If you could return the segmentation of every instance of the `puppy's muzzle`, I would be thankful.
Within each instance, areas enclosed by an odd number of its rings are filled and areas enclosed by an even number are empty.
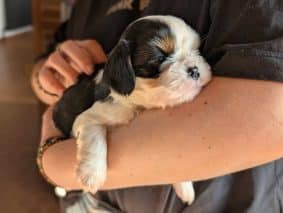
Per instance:
[[[188,75],[194,80],[198,80],[200,78],[200,74],[197,67],[195,66],[193,67],[189,67],[187,71]]]

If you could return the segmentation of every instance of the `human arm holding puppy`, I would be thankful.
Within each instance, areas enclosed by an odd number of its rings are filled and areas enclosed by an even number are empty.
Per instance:
[[[187,180],[201,180],[253,167],[279,158],[283,156],[283,152],[280,148],[283,136],[282,127],[283,113],[281,109],[283,104],[283,88],[279,83],[223,78],[216,77],[208,87],[191,103],[185,104],[180,107],[154,111],[148,111],[139,116],[129,125],[113,129],[109,133],[108,163],[109,169],[105,188],[118,188],[131,186],[163,184]],[[57,184],[69,189],[77,189],[81,187],[77,181],[74,168],[76,161],[76,145],[74,140],[70,139],[62,143],[58,143],[50,147],[43,156],[43,168],[48,177]],[[52,107],[44,115],[42,134],[42,142],[51,137],[60,134],[52,125],[51,117]],[[71,74],[65,69],[66,75]],[[60,89],[53,91],[60,93]],[[98,55],[104,55],[101,51]],[[73,48],[68,51],[75,51]]]

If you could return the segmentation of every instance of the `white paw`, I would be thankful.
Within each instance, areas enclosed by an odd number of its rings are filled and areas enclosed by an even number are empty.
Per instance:
[[[102,187],[106,179],[107,173],[107,169],[106,160],[104,163],[101,159],[99,161],[95,163],[85,162],[80,162],[78,165],[76,172],[80,182],[81,182],[84,187],[84,190],[88,192],[95,193]]]
[[[178,196],[181,200],[189,205],[191,205],[195,199],[195,192],[193,187],[193,183],[188,181],[187,182],[183,182],[174,184],[175,191]]]

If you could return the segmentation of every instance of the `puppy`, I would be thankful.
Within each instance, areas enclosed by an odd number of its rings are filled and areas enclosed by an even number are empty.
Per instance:
[[[107,126],[126,124],[134,118],[141,109],[147,109],[172,107],[194,99],[205,85],[210,81],[211,77],[210,67],[199,53],[200,39],[197,33],[182,20],[172,16],[149,16],[133,21],[123,33],[118,43],[112,51],[106,64],[94,77],[82,77],[79,83],[66,91],[63,97],[55,107],[53,118],[57,127],[67,134],[72,130],[72,134],[77,140],[77,175],[88,191],[95,192],[103,185],[107,176],[107,151],[106,130]],[[191,181],[174,184],[177,195],[185,202],[191,204],[194,199],[194,189]]]

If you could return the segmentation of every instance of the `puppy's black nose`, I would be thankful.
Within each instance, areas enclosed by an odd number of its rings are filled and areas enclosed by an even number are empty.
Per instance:
[[[193,80],[198,80],[200,76],[200,74],[197,67],[195,66],[193,67],[189,67],[187,71],[188,75],[192,77]]]

